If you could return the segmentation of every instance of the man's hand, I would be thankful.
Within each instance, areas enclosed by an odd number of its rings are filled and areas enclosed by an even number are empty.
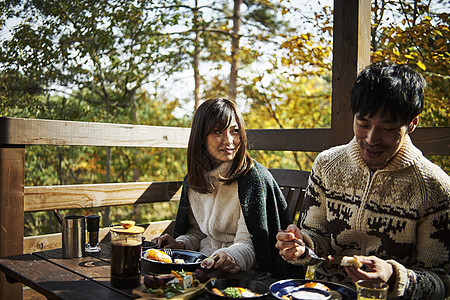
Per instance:
[[[375,256],[357,256],[355,257],[370,269],[368,271],[364,271],[360,268],[352,267],[345,267],[345,270],[354,283],[359,280],[371,280],[379,282],[388,283],[389,279],[391,279],[391,282],[395,282],[395,273],[392,265],[381,259]],[[393,276],[393,278],[390,277]]]
[[[287,227],[286,230],[278,232],[276,238],[277,238],[277,242],[275,246],[279,250],[279,254],[286,260],[291,261],[297,259],[305,253],[305,247],[299,245],[292,240],[297,239],[302,240],[302,235],[299,228],[296,225],[292,224]]]

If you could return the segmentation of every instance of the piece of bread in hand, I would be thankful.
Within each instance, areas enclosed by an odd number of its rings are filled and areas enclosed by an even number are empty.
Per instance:
[[[340,265],[343,266],[354,267],[359,268],[363,265],[357,258],[348,256],[344,256],[341,261]]]

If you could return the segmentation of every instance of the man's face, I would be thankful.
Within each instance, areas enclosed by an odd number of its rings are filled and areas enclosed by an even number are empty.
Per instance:
[[[372,117],[367,116],[363,116],[358,113],[354,115],[353,129],[364,161],[372,171],[384,168],[397,153],[403,145],[407,132],[412,132],[417,124],[418,120],[418,116],[409,124],[399,121],[393,121],[389,114],[385,114],[381,111]]]

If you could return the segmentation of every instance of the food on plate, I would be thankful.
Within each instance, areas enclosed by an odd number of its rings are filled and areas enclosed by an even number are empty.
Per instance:
[[[164,297],[168,299],[173,297],[178,294],[183,293],[188,289],[192,287],[198,287],[200,284],[200,280],[195,277],[195,273],[191,272],[180,271],[176,271],[172,270],[171,274],[151,275],[144,275],[144,284],[146,289],[143,291],[157,297]]]
[[[295,292],[291,295],[293,299],[310,300],[314,300],[329,299],[330,297],[328,293],[323,292],[321,293],[316,291],[312,289],[308,290],[302,290]]]
[[[218,295],[225,296],[231,298],[245,298],[259,296],[259,294],[255,293],[249,289],[241,287],[228,287],[222,290],[218,290],[218,289],[213,287],[212,292]],[[213,290],[215,289],[219,291],[218,292]],[[220,292],[221,294],[217,293]]]
[[[147,252],[147,259],[158,261],[166,263],[172,263],[172,259],[169,255],[164,252],[160,250],[154,249],[148,249]]]
[[[212,288],[212,292],[217,295],[221,296],[225,296],[220,290],[216,288]]]
[[[185,263],[184,259],[175,258],[173,261],[175,264],[185,264]]]
[[[344,256],[341,261],[340,265],[343,266],[354,267],[359,268],[363,266],[363,265],[356,257]]]
[[[320,282],[311,281],[297,286],[293,286],[291,290],[287,291],[285,295],[278,295],[283,300],[318,299],[342,300],[343,298],[341,294],[337,291],[331,290],[327,285]]]
[[[147,288],[151,288],[155,289],[160,287],[164,285],[168,282],[175,278],[175,276],[171,274],[162,274],[160,275],[146,275],[144,278],[144,284]]]
[[[223,294],[227,297],[234,298],[240,298],[242,297],[240,291],[235,287],[228,287],[223,290]]]
[[[299,287],[306,288],[313,288],[322,290],[328,292],[330,291],[330,288],[323,284],[318,282],[308,282],[304,284]]]
[[[200,268],[208,269],[212,268],[215,262],[215,261],[212,257],[208,257],[204,259],[203,260],[200,265],[202,267]]]

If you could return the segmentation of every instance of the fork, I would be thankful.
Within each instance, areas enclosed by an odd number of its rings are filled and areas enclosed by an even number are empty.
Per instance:
[[[294,242],[300,245],[305,247],[305,248],[308,252],[311,258],[316,260],[327,261],[331,261],[333,260],[333,256],[332,258],[330,254],[327,258],[326,258],[318,256],[314,251],[305,244],[302,240],[298,239],[293,239]]]
[[[172,258],[173,258],[172,254],[173,256],[172,249],[170,248],[163,248],[162,250]]]

